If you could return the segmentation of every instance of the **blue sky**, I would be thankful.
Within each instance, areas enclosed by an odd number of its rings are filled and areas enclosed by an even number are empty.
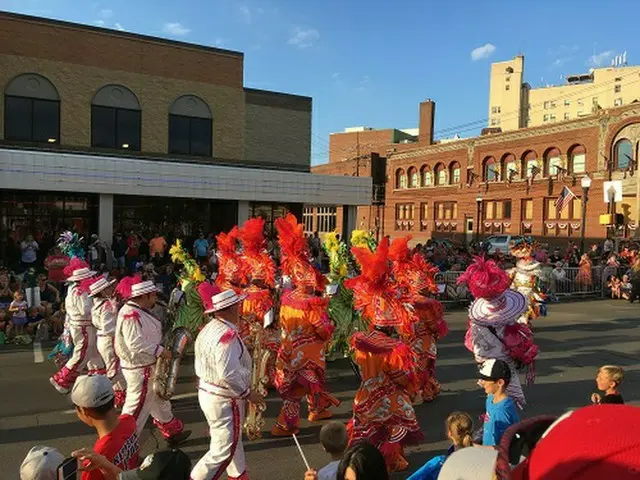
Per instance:
[[[525,54],[525,79],[535,86],[545,83],[561,83],[561,75],[585,72],[589,67],[609,65],[612,56],[627,50],[629,64],[640,64],[640,54],[634,22],[640,15],[640,0],[538,0],[532,1],[464,0],[182,0],[0,0],[0,9],[130,31],[245,52],[245,86],[313,96],[312,163],[325,163],[328,157],[328,135],[350,126],[359,126],[408,128],[417,126],[418,103],[428,97],[436,101],[436,136],[469,136],[479,133],[479,128],[451,128],[487,117],[489,62],[508,59],[520,53]]]

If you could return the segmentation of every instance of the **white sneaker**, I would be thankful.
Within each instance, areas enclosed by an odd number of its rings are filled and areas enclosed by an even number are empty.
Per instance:
[[[70,389],[64,388],[58,385],[55,381],[53,377],[52,376],[49,380],[49,381],[54,388],[60,393],[64,395],[65,395],[70,393]]]

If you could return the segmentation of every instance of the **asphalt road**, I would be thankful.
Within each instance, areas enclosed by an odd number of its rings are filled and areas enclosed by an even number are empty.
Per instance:
[[[640,405],[640,327],[640,307],[620,301],[601,300],[551,305],[549,316],[535,322],[535,333],[542,352],[537,362],[537,383],[525,391],[529,405],[523,415],[530,416],[542,413],[558,413],[587,404],[595,386],[594,380],[598,366],[606,364],[620,364],[628,371],[622,389],[626,402]],[[54,365],[45,359],[50,346],[43,346],[44,360],[37,348],[0,345],[0,462],[4,466],[3,479],[18,478],[19,465],[29,449],[38,444],[57,447],[65,454],[84,446],[90,447],[95,440],[95,434],[77,419],[68,398],[58,394],[48,383],[48,378],[54,371]],[[453,410],[467,411],[475,418],[482,413],[484,402],[483,393],[477,388],[472,357],[463,347],[463,338],[467,320],[465,310],[446,313],[452,333],[440,343],[437,375],[443,386],[443,393],[435,402],[417,407],[417,414],[426,436],[425,443],[407,450],[411,472],[432,456],[445,450],[444,419]],[[281,404],[276,394],[269,395],[264,439],[244,444],[252,480],[302,480],[305,468],[292,440],[288,438],[272,438],[268,432]],[[178,391],[173,401],[174,411],[194,433],[184,448],[194,462],[208,450],[205,419],[198,406],[192,365],[184,363]],[[330,390],[344,403],[335,411],[335,418],[345,422],[349,419],[352,399],[358,384],[347,363],[337,362],[329,365],[328,373]],[[303,419],[299,439],[311,465],[319,469],[329,461],[318,443],[319,424],[310,424]],[[158,433],[149,428],[143,435],[143,453],[148,453],[165,444]],[[406,478],[407,473],[392,477],[398,479]]]

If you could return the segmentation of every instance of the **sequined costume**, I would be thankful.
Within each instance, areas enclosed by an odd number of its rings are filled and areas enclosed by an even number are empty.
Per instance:
[[[523,315],[518,319],[518,323],[528,324],[533,320],[541,315],[546,316],[546,295],[543,290],[540,279],[542,271],[541,265],[532,257],[532,252],[535,247],[535,243],[531,237],[524,237],[511,243],[510,249],[513,256],[518,258],[515,266],[507,272],[512,280],[511,288],[523,294],[527,301],[527,309]]]

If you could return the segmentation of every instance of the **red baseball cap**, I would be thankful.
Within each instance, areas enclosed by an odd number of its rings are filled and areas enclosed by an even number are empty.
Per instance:
[[[569,412],[558,419],[545,433],[537,444],[528,458],[511,472],[511,480],[604,480],[640,480],[640,408],[627,405],[594,405]]]

